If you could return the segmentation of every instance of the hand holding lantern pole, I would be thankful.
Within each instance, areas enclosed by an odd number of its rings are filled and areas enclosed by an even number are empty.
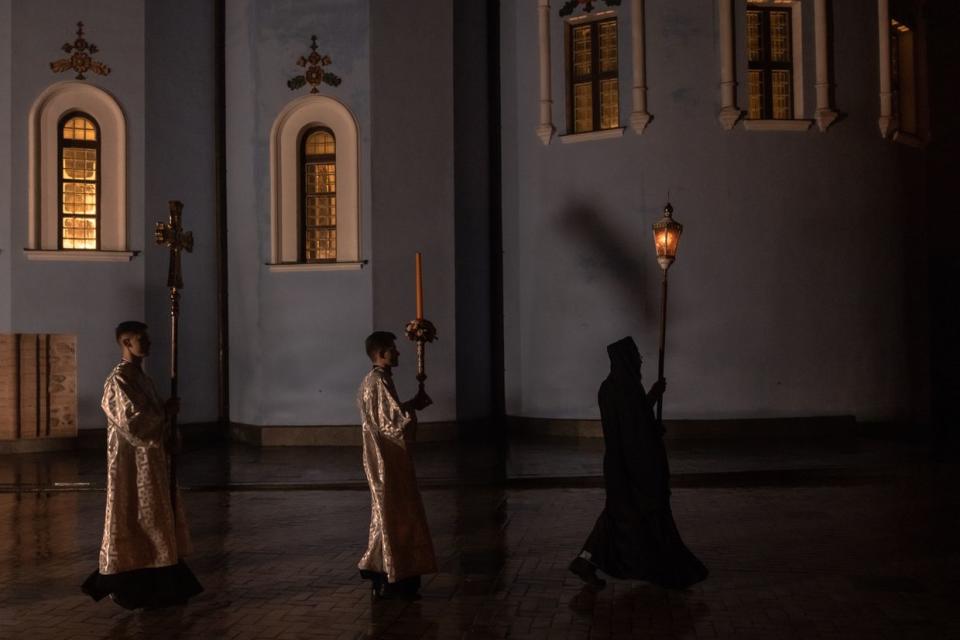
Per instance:
[[[669,201],[664,208],[663,217],[652,226],[655,246],[658,263],[663,272],[659,340],[658,380],[664,380],[664,363],[666,324],[666,313],[668,286],[667,271],[675,260],[679,239],[684,227],[672,218],[673,209]],[[661,396],[657,402],[657,421],[662,424],[662,407],[663,401]]]

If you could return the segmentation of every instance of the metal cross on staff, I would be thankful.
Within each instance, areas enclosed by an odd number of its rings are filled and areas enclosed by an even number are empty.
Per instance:
[[[156,244],[169,247],[170,255],[167,282],[166,286],[170,289],[171,347],[170,369],[171,389],[171,398],[178,398],[178,330],[180,289],[184,288],[181,265],[181,251],[193,252],[193,233],[182,229],[182,215],[183,203],[179,201],[169,201],[169,222],[156,222],[155,233]],[[175,466],[171,463],[171,496],[175,501],[176,489]],[[177,425],[176,415],[171,420],[171,436],[175,437]]]

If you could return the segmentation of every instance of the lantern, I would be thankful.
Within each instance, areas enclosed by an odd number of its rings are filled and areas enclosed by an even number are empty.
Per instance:
[[[672,218],[673,209],[668,201],[664,209],[663,217],[652,226],[657,259],[660,267],[665,271],[669,268],[675,259],[680,236],[684,227]]]

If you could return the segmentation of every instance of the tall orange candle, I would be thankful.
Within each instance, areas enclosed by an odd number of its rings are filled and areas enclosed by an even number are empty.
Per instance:
[[[417,252],[415,256],[415,268],[416,290],[416,319],[420,320],[424,318],[423,303],[422,272],[422,256],[420,252]]]

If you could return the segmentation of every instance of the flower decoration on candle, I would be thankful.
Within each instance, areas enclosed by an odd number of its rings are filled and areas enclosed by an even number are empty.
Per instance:
[[[437,330],[431,321],[422,318],[409,321],[405,329],[406,336],[412,341],[423,342],[434,342],[437,338]]]

